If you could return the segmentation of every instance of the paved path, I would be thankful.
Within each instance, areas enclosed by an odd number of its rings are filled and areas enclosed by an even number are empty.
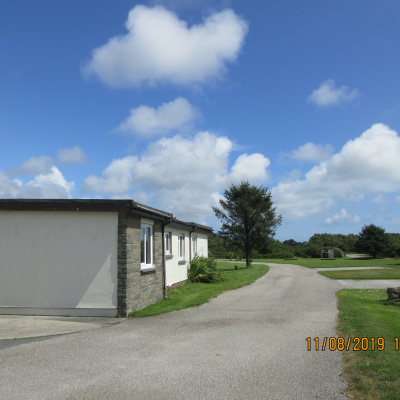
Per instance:
[[[29,316],[7,315],[0,315],[0,340],[9,339],[34,338],[48,336],[65,334],[78,332],[86,330],[99,328],[118,323],[125,319],[113,318],[87,317],[68,317],[46,316]]]
[[[1,341],[8,344],[0,352],[0,399],[97,399],[244,399],[346,399],[341,392],[346,387],[340,376],[341,352],[307,350],[306,337],[334,337],[337,313],[335,292],[342,287],[339,283],[322,276],[315,271],[294,265],[271,264],[269,273],[250,286],[224,293],[203,306],[149,318],[125,320],[118,325],[34,341]]]

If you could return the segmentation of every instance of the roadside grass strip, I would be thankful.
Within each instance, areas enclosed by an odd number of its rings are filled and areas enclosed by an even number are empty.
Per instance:
[[[318,271],[322,275],[334,279],[361,279],[365,280],[370,279],[383,279],[387,280],[396,279],[400,279],[400,265],[394,265],[384,269],[358,270],[336,271]]]
[[[330,259],[310,258],[286,259],[253,259],[253,261],[271,263],[300,265],[309,268],[328,268],[365,267],[385,267],[400,271],[400,259],[388,258],[373,258],[369,257],[361,258],[349,258],[345,257],[343,258]],[[389,279],[398,279],[391,276]],[[371,279],[377,279],[376,277]]]
[[[399,400],[400,394],[400,307],[395,305],[388,305],[386,301],[387,295],[385,290],[367,289],[345,289],[337,292],[339,313],[338,324],[338,337],[343,337],[346,343],[350,337],[352,344],[348,350],[342,350],[343,360],[344,377],[348,383],[348,390],[354,399],[371,400]]]
[[[224,270],[225,281],[214,283],[187,283],[179,287],[168,289],[167,298],[164,299],[139,311],[135,311],[129,314],[130,317],[143,317],[161,314],[182,309],[201,305],[225,291],[239,288],[252,283],[267,273],[269,269],[267,265],[256,264],[247,269],[244,264],[237,264],[226,262],[218,262],[218,267]],[[235,264],[239,268],[235,270]]]

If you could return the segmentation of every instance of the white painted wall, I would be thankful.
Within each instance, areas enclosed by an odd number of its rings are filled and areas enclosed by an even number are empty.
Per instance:
[[[171,232],[172,236],[171,256],[166,256],[166,285],[171,286],[176,283],[187,280],[187,274],[190,262],[190,230],[182,229],[183,228],[169,227],[168,224],[165,228],[165,232]],[[208,257],[208,236],[202,233],[194,232],[191,234],[197,236],[197,255]],[[179,263],[178,252],[178,235],[182,233],[185,235],[185,251],[184,256],[185,264]],[[195,256],[192,251],[192,258]]]
[[[208,235],[206,234],[195,232],[191,234],[197,236],[197,255],[201,256],[208,257]]]
[[[117,316],[117,285],[118,213],[0,211],[0,314],[6,314],[83,315]]]
[[[181,282],[187,279],[187,271],[189,263],[189,235],[190,231],[181,228],[169,227],[168,224],[165,228],[165,232],[171,232],[172,241],[171,246],[172,251],[170,256],[166,256],[166,285],[170,286],[176,283]],[[178,252],[178,235],[182,233],[185,235],[184,257],[185,263],[179,263]]]

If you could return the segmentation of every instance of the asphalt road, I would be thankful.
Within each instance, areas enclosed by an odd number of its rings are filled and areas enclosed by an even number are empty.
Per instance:
[[[347,385],[340,377],[341,352],[307,350],[306,337],[336,337],[335,326],[337,315],[335,292],[342,287],[339,283],[319,275],[316,271],[293,265],[271,264],[269,273],[250,286],[224,293],[199,307],[142,319],[128,319],[117,325],[72,334],[39,339],[9,341],[0,349],[0,398],[9,400],[18,399],[42,400],[51,399],[232,399],[347,399],[342,392]]]

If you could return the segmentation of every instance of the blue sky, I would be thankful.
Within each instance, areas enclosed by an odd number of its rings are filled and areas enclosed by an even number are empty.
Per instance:
[[[276,239],[305,241],[315,233],[358,233],[363,225],[373,223],[391,232],[399,232],[400,184],[400,26],[398,22],[400,3],[396,0],[275,1],[195,0],[136,1],[72,0],[1,0],[0,5],[0,150],[0,198],[129,198],[171,212],[178,218],[206,224],[218,229],[219,224],[211,211],[230,184],[246,180],[269,188],[283,223],[277,230]]]

